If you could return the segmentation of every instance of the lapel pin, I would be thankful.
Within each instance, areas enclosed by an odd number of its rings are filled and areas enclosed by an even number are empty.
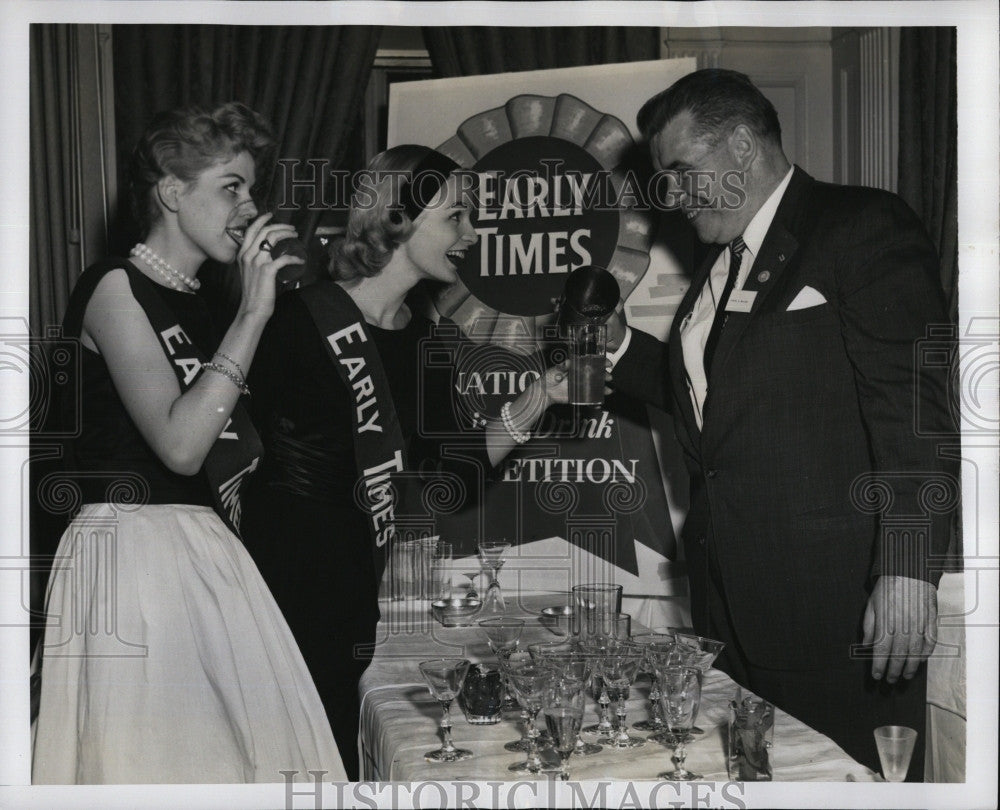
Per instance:
[[[766,283],[770,279],[771,275],[769,271],[765,270],[760,272],[757,276],[757,281],[760,283]]]
[[[785,261],[785,256],[783,253],[779,253],[778,256],[778,261],[781,262]]]

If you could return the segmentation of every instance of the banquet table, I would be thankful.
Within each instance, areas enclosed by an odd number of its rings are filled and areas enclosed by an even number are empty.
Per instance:
[[[444,628],[428,612],[426,602],[382,602],[383,616],[373,661],[360,682],[362,701],[359,746],[364,777],[368,781],[416,782],[427,780],[465,780],[470,781],[523,780],[531,775],[509,773],[508,766],[524,759],[524,754],[506,752],[504,744],[520,737],[521,729],[514,711],[496,725],[469,725],[456,700],[451,709],[454,745],[472,750],[474,757],[455,763],[428,763],[422,755],[440,745],[441,705],[432,697],[417,668],[420,661],[437,657],[462,657],[474,662],[494,660],[482,633],[476,626]],[[848,756],[835,742],[776,707],[772,759],[774,781],[878,781],[880,777]],[[706,732],[687,745],[687,767],[710,781],[727,781],[724,741],[729,701],[736,695],[737,685],[724,673],[713,668],[706,673],[697,724]],[[599,754],[571,757],[567,768],[573,780],[656,780],[657,774],[673,769],[671,748],[649,741],[644,746],[624,751],[611,750],[607,745]],[[506,615],[526,619],[520,647],[536,642],[558,638],[540,619],[541,608],[560,603],[559,597],[547,593],[509,597]],[[649,681],[639,679],[628,702],[628,725],[647,718]],[[598,705],[590,700],[583,724],[596,722]],[[555,763],[555,754],[548,750],[542,758]],[[594,735],[584,735],[584,740],[595,741]],[[634,736],[650,736],[630,729]],[[645,629],[635,624],[633,633]],[[543,772],[537,779],[552,778]]]

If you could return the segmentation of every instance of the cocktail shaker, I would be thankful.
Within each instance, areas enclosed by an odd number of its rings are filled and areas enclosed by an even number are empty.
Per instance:
[[[561,333],[568,334],[571,326],[579,324],[604,324],[616,309],[620,296],[620,289],[618,283],[612,274],[605,269],[596,265],[584,265],[571,272],[567,278],[562,295],[559,302],[558,323]]]

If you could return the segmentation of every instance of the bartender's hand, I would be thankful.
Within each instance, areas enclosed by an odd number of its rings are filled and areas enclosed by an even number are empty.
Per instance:
[[[614,352],[620,347],[626,333],[627,323],[624,311],[625,303],[623,299],[619,299],[617,306],[607,321],[607,339],[606,344],[608,352]]]
[[[569,400],[568,385],[568,361],[564,361],[547,369],[537,383],[542,388],[545,399],[545,408],[555,404],[568,404]]]
[[[864,644],[873,646],[872,676],[877,680],[883,677],[890,683],[895,683],[901,674],[906,679],[912,678],[920,665],[932,652],[936,643],[937,604],[935,586],[923,580],[899,576],[879,576],[867,605],[863,622]]]

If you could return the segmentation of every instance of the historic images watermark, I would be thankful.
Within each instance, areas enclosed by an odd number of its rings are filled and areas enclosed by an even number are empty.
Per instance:
[[[583,171],[566,167],[562,159],[541,159],[541,172],[528,169],[478,171],[458,168],[448,176],[455,179],[457,197],[475,210],[478,222],[536,217],[556,219],[581,215],[584,211],[617,212],[623,209],[644,212],[668,211],[686,205],[690,208],[736,210],[746,204],[745,171],[734,170],[719,173],[708,170],[655,170],[647,174],[633,169]],[[404,184],[421,210],[455,203],[437,195],[447,176],[437,170],[370,170],[352,171],[333,168],[330,159],[279,159],[275,185],[277,209],[318,211],[354,208],[367,211],[380,204],[387,186],[392,200],[399,199]]]
[[[704,807],[744,810],[748,805],[746,784],[738,782],[668,782],[610,780],[562,783],[554,780],[540,781],[430,781],[407,783],[390,782],[328,783],[321,781],[326,771],[309,771],[305,774],[291,770],[280,772],[285,782],[285,809],[334,807],[351,808],[460,808],[490,807],[529,808],[562,808],[576,810]]]

